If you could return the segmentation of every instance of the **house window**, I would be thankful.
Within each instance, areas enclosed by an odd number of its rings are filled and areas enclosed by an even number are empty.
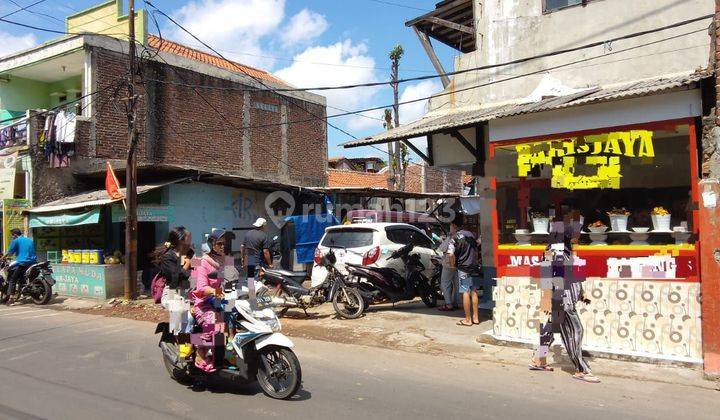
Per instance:
[[[587,4],[590,0],[543,0],[543,13],[547,13],[555,11],[569,7],[574,6]]]
[[[371,171],[375,169],[374,164],[373,162],[367,162],[366,165],[366,170]]]

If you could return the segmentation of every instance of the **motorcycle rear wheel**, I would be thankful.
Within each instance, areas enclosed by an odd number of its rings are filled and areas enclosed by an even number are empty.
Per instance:
[[[48,303],[52,297],[52,287],[43,281],[35,280],[40,284],[33,284],[33,289],[34,291],[36,286],[38,290],[42,290],[42,292],[36,293],[33,292],[31,295],[33,302],[38,305],[44,305]]]
[[[258,365],[257,380],[264,394],[271,398],[278,399],[290,399],[295,395],[301,386],[302,378],[302,374],[300,364],[298,359],[294,352],[290,349],[276,346],[269,346],[260,350],[258,356],[260,359]]]
[[[357,319],[363,314],[365,307],[365,302],[361,294],[356,288],[344,286],[343,285],[335,294],[332,301],[333,307],[336,312],[341,318],[350,319]]]

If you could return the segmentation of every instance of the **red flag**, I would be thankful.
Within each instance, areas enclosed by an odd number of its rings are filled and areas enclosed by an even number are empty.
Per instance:
[[[105,184],[107,192],[110,198],[114,200],[123,199],[124,195],[120,191],[120,186],[117,178],[109,162],[107,162],[106,177]]]

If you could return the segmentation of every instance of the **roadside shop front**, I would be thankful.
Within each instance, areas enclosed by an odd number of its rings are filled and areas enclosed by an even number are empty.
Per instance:
[[[56,283],[55,289],[59,295],[104,299],[121,296],[124,290],[124,226],[125,214],[122,201],[109,199],[105,191],[101,190],[64,198],[40,207],[31,208],[26,211],[29,231],[35,241],[39,260],[51,261]],[[138,266],[141,271],[149,266],[148,254],[157,243],[157,236],[167,232],[169,222],[173,218],[171,206],[162,205],[162,189],[167,183],[138,186],[138,232],[142,240],[138,242]]]
[[[368,138],[346,143],[344,147],[359,147],[427,136],[428,151],[420,156],[431,166],[465,169],[475,174],[485,280],[493,282],[493,331],[487,332],[500,340],[537,344],[540,325],[547,317],[540,310],[540,265],[552,233],[552,223],[572,214],[582,225],[580,241],[573,249],[585,263],[575,274],[584,277],[583,287],[592,304],[577,306],[585,329],[583,347],[593,351],[702,364],[703,348],[700,293],[701,279],[699,253],[702,240],[715,232],[700,232],[699,207],[715,207],[714,202],[699,203],[698,145],[704,106],[701,92],[702,72],[685,75],[672,75],[614,86],[590,88],[570,95],[545,97],[537,101],[492,106],[434,110],[418,120]]]
[[[610,353],[702,363],[702,347],[699,254],[697,124],[695,118],[681,118],[495,141],[491,142],[490,155],[496,170],[491,183],[496,195],[496,210],[493,215],[493,238],[497,271],[497,285],[494,290],[493,335],[499,339],[532,343],[537,341],[539,327],[546,317],[540,310],[539,266],[552,233],[552,222],[572,214],[582,225],[580,243],[573,248],[585,264],[574,274],[587,278],[582,285],[591,304],[577,304],[585,330],[583,344],[586,349]]]

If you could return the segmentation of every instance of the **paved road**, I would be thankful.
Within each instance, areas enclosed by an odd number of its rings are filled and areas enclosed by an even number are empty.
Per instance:
[[[161,364],[153,324],[128,320],[77,314],[28,306],[24,307],[0,307],[0,419],[165,419],[169,418],[218,419],[226,418],[347,419],[387,419],[528,418],[539,419],[678,418],[716,418],[720,410],[720,393],[716,391],[657,383],[643,383],[625,379],[607,378],[599,385],[580,383],[564,372],[532,373],[518,367],[373,348],[297,339],[296,343],[304,374],[304,388],[296,401],[274,401],[262,395],[256,387],[219,386],[205,393],[196,393],[170,380]]]

